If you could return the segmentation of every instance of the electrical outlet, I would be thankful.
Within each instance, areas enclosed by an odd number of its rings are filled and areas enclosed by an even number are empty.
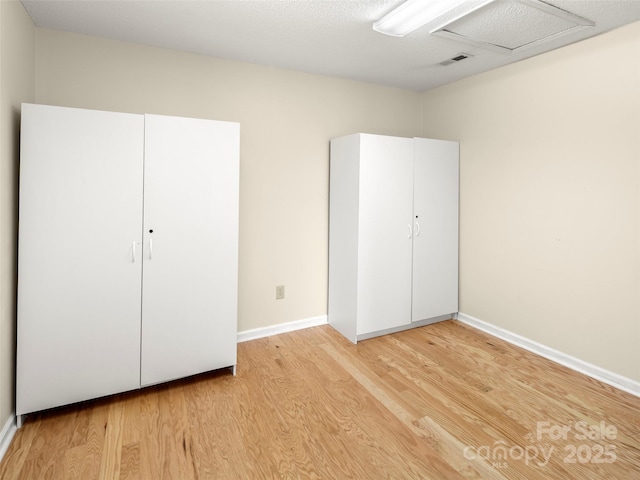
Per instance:
[[[276,300],[284,299],[285,297],[285,286],[283,285],[279,285],[277,286],[276,287]]]

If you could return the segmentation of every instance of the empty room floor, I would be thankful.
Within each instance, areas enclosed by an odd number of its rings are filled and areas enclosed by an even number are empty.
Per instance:
[[[239,344],[237,377],[226,370],[29,416],[16,435],[0,467],[0,479],[350,479],[446,479],[469,478],[514,479],[640,479],[640,399],[455,321],[446,322],[351,344],[327,325]]]

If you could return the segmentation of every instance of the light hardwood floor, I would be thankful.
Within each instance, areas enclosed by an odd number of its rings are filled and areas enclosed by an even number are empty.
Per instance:
[[[239,344],[239,364],[236,378],[227,370],[27,417],[24,427],[18,431],[0,467],[1,479],[325,479],[446,479],[469,478],[512,479],[640,479],[640,398],[627,394],[452,320],[351,345],[327,325]]]

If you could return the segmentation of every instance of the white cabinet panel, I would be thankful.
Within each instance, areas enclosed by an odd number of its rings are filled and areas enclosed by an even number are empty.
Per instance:
[[[236,364],[238,236],[239,125],[234,123],[151,115],[145,115],[145,171],[143,307],[141,384],[147,385]]]
[[[328,316],[332,326],[354,344],[357,340],[358,248],[358,215],[359,195],[360,135],[351,135],[331,140],[330,191],[329,257]]]
[[[137,388],[139,384],[140,289],[141,275],[142,165],[144,125],[143,116],[36,105],[23,105],[21,138],[18,299],[17,415],[29,412]]]
[[[374,135],[362,135],[360,165],[358,277],[358,335],[396,327],[407,323],[410,317],[411,297],[412,240],[413,166],[413,139]]]
[[[458,223],[459,147],[457,142],[416,138],[415,144],[414,211],[413,282],[412,322],[458,312]]]

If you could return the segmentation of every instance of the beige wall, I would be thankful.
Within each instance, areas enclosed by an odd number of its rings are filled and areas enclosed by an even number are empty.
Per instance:
[[[0,431],[15,409],[14,397],[16,296],[17,222],[17,186],[19,155],[19,121],[20,103],[34,101],[35,27],[20,3],[12,1],[0,1]]]
[[[460,311],[640,382],[640,23],[636,23],[595,38],[423,94],[424,135],[461,140]]]
[[[37,29],[37,50],[36,100],[40,103],[130,112],[166,114],[237,121],[241,124],[239,331],[325,315],[327,299],[328,225],[328,154],[330,137],[361,131],[410,136],[420,134],[421,116],[418,93],[362,83],[271,68],[43,29]],[[286,299],[275,301],[275,285],[285,284]]]

